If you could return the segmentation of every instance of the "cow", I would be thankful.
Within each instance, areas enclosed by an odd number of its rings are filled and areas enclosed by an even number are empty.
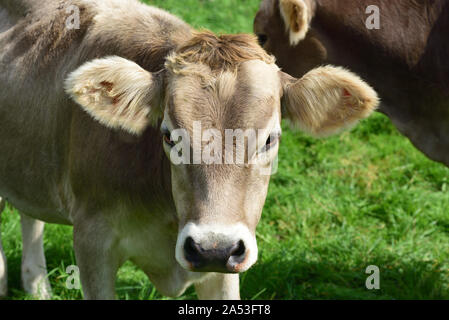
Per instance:
[[[449,2],[444,0],[395,0],[263,0],[254,21],[254,30],[265,49],[277,58],[277,63],[284,71],[295,77],[300,77],[314,68],[323,64],[332,64],[351,69],[368,81],[378,93],[382,102],[378,110],[388,116],[399,131],[409,138],[414,145],[431,159],[449,166],[449,59]]]
[[[256,226],[260,219],[270,177],[263,169],[271,168],[279,147],[281,131],[281,117],[288,118],[292,125],[314,136],[328,136],[352,126],[370,114],[378,105],[377,93],[355,74],[340,67],[326,66],[315,69],[298,79],[283,73],[252,34],[217,35],[209,31],[196,31],[180,19],[160,9],[132,0],[76,0],[70,1],[0,0],[0,173],[0,195],[21,213],[23,241],[22,280],[26,291],[40,298],[50,298],[52,293],[47,278],[42,240],[44,222],[72,225],[75,255],[85,299],[114,299],[116,271],[126,261],[131,261],[144,271],[161,294],[176,297],[193,284],[200,299],[239,299],[239,274],[249,269],[257,261]],[[227,130],[259,130],[256,138],[243,137],[245,163],[203,161],[190,163],[190,151],[194,157],[211,143],[211,139],[200,140],[199,146],[187,138],[194,135],[199,122],[201,134],[208,130],[222,135]],[[219,161],[224,155],[228,144],[217,151]],[[230,141],[231,150],[238,149],[237,138]],[[0,287],[4,289],[6,278],[2,277]]]

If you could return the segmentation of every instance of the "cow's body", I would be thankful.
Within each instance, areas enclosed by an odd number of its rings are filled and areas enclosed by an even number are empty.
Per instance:
[[[270,168],[278,149],[280,132],[280,101],[284,99],[285,113],[300,127],[316,135],[333,133],[369,115],[377,104],[377,95],[368,85],[346,70],[330,67],[321,68],[301,79],[295,79],[281,72],[251,35],[225,35],[218,37],[209,32],[196,33],[184,22],[166,12],[142,4],[134,0],[19,1],[1,0],[0,8],[0,195],[21,211],[23,240],[22,278],[27,292],[49,297],[42,243],[43,221],[73,225],[75,251],[85,298],[115,298],[114,282],[117,270],[128,259],[140,267],[163,294],[177,296],[194,282],[200,298],[239,298],[239,273],[247,270],[257,259],[255,228],[259,220],[268,187],[269,176],[259,174],[257,169]],[[262,131],[253,151],[245,151],[245,157],[263,159],[253,164],[174,164],[171,152],[175,145],[171,137],[175,130],[185,130],[191,135],[194,121],[200,121],[206,128],[235,129],[257,128]],[[0,295],[5,295],[4,258],[0,258]],[[74,4],[80,13],[79,29],[72,29],[74,9]],[[184,141],[178,142],[190,150],[194,146]]]
[[[170,190],[169,175],[163,166],[160,145],[161,140],[158,130],[148,133],[149,144],[133,148],[139,149],[139,156],[127,149],[130,145],[127,141],[133,137],[114,135],[91,120],[68,98],[64,91],[64,80],[69,72],[87,60],[114,54],[136,61],[147,70],[156,71],[163,68],[165,53],[159,51],[170,50],[175,44],[167,29],[171,27],[185,37],[190,32],[187,25],[162,11],[130,2],[134,6],[124,13],[123,6],[107,8],[97,8],[81,1],[81,30],[71,30],[63,27],[71,11],[66,12],[66,6],[57,7],[59,1],[49,1],[44,7],[23,17],[10,28],[5,27],[0,39],[1,94],[0,99],[2,125],[0,147],[7,151],[0,154],[0,192],[19,209],[49,221],[72,224],[74,217],[66,214],[73,209],[73,191],[69,188],[71,176],[87,169],[86,177],[78,177],[84,183],[79,187],[87,198],[97,192],[85,189],[93,173],[97,182],[101,181],[101,188],[108,188],[104,201],[110,201],[109,195],[122,194],[132,198],[139,193],[131,190],[127,182],[135,186],[141,180],[148,181],[144,174],[151,174],[150,194],[163,199],[158,193]],[[145,24],[137,28],[132,37],[115,40],[121,31],[126,32],[127,26],[117,21],[135,21],[142,16],[146,17]],[[125,52],[130,48],[135,48],[141,43],[145,43],[147,50],[154,50],[154,57],[149,55],[144,56],[145,61],[139,61],[138,51]],[[123,149],[122,159],[110,159],[115,149]],[[108,21],[111,25],[93,21],[96,9],[104,14],[94,19]],[[128,165],[127,177],[121,176],[124,172],[118,169]],[[104,149],[91,148],[86,149],[87,142]],[[26,134],[22,134],[18,128],[26,128]],[[160,19],[164,23],[162,31],[159,27]],[[116,41],[125,42],[119,46],[114,45]],[[90,10],[91,14],[84,14],[84,10]],[[72,168],[65,168],[70,161]],[[167,48],[161,47],[163,41]],[[12,162],[17,170],[11,167]],[[142,8],[146,12],[138,12]],[[83,154],[83,159],[77,156]]]
[[[276,56],[278,65],[286,72],[298,77],[320,64],[329,63],[350,68],[368,80],[380,94],[382,102],[380,110],[389,116],[398,129],[412,141],[414,145],[432,159],[449,165],[449,59],[449,3],[444,0],[429,1],[347,0],[264,0],[255,21],[255,32],[267,37],[265,48]],[[297,43],[292,43],[280,12],[279,1],[295,3],[300,6],[305,5],[308,9],[310,28],[303,39]],[[373,4],[380,9],[380,29],[368,29],[366,22],[372,23],[373,10],[365,10]]]
[[[9,26],[2,18],[0,40],[0,117],[2,124],[0,128],[0,172],[0,194],[21,211],[32,217],[49,222],[72,224],[86,212],[107,216],[111,224],[103,226],[110,233],[116,233],[121,242],[111,244],[111,251],[127,251],[119,259],[131,259],[146,271],[150,278],[165,295],[177,295],[188,285],[189,273],[176,264],[174,251],[177,234],[175,210],[171,196],[169,164],[164,159],[159,129],[150,129],[139,140],[127,133],[112,131],[98,124],[64,94],[63,84],[68,73],[87,60],[114,54],[134,60],[149,71],[162,70],[166,53],[175,45],[176,33],[183,37],[189,36],[190,29],[186,24],[162,11],[130,1],[128,6],[120,5],[98,8],[94,5],[102,2],[79,1],[82,32],[63,28],[71,12],[66,10],[67,6],[58,7],[60,1],[47,1],[39,10],[33,10],[25,16],[9,17]],[[129,32],[123,21],[135,23],[133,37],[117,39],[121,32]],[[139,57],[143,52],[127,50],[143,44],[155,53]],[[119,206],[115,203],[134,203],[133,208],[127,205]],[[97,226],[100,238],[102,227]],[[94,17],[97,11],[103,14],[99,16]],[[84,208],[94,205],[94,210]],[[117,47],[115,41],[123,42]]]

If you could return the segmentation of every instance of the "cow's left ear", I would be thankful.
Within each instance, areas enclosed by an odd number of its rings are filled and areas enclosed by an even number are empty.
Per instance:
[[[359,120],[368,116],[375,110],[379,103],[378,95],[370,86],[354,74],[340,67],[325,66],[314,69],[306,74],[300,79],[296,79],[280,71],[284,90],[282,115],[303,131],[313,136],[318,137],[328,136],[339,132],[356,124]]]
[[[279,0],[279,9],[287,31],[289,33],[290,43],[291,46],[296,46],[300,41],[304,39],[308,31],[310,22],[314,13],[315,7],[315,0]]]
[[[162,114],[161,103],[163,80],[162,74],[154,74],[145,70],[132,61],[115,56],[92,60],[84,64],[69,75],[65,82],[65,90],[79,105],[95,119],[105,126],[115,129],[121,129],[139,136],[150,124],[155,124]]]

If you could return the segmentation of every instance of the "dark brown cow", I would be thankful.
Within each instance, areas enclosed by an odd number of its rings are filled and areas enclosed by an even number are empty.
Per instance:
[[[276,56],[278,65],[286,72],[297,77],[323,63],[344,66],[363,76],[378,92],[382,101],[380,111],[388,115],[398,129],[410,139],[414,145],[432,159],[449,165],[449,0],[395,0],[264,0],[255,19],[254,28],[266,50]],[[366,9],[374,4],[379,10],[379,29],[369,29],[366,24],[374,12]]]

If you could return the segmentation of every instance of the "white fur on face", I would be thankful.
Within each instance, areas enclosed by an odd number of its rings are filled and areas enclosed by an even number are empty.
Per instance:
[[[220,239],[220,244],[225,246],[232,245],[241,240],[244,244],[246,249],[247,255],[243,263],[237,266],[230,266],[235,267],[238,272],[243,272],[247,270],[257,261],[258,251],[257,243],[255,237],[244,224],[240,223],[233,225],[225,225],[203,224],[198,225],[191,222],[186,224],[179,234],[176,246],[176,259],[181,266],[187,270],[190,270],[190,266],[184,255],[184,245],[187,237],[191,237],[195,242],[200,244],[205,250],[213,248],[218,239]]]
[[[274,64],[268,64],[260,60],[251,60],[241,64],[241,73],[244,74],[245,79],[246,83],[250,84],[251,88],[251,97],[255,99],[259,99],[268,98],[274,96],[279,96],[280,88],[279,77],[278,72],[280,69]]]

